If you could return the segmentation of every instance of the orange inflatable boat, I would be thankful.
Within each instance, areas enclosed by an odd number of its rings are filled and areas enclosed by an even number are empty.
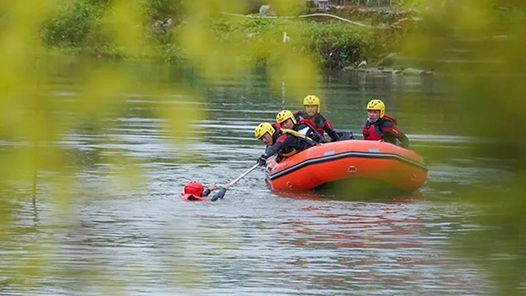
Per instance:
[[[407,192],[413,192],[420,188],[427,180],[427,168],[422,157],[415,152],[389,143],[377,141],[349,140],[323,144],[310,148],[277,163],[273,160],[268,163],[266,173],[266,182],[272,190],[311,190],[325,184],[353,178],[367,179],[369,181],[378,181],[395,189]]]

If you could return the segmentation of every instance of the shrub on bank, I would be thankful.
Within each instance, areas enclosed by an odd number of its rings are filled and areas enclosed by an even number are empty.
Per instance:
[[[374,60],[388,50],[388,46],[378,46],[373,44],[379,40],[377,33],[374,29],[359,27],[344,23],[322,23],[305,21],[266,19],[246,19],[218,18],[212,25],[217,34],[218,42],[223,42],[236,38],[237,42],[242,41],[240,45],[248,49],[253,48],[254,44],[263,43],[267,46],[257,48],[258,52],[252,56],[252,63],[267,63],[272,51],[277,47],[282,45],[284,37],[290,50],[308,54],[324,69],[340,69],[347,66],[351,66],[364,60]]]
[[[100,3],[89,1],[74,1],[67,4],[55,15],[43,24],[41,36],[45,44],[51,47],[83,47],[92,46],[99,43],[104,42],[97,36],[100,31],[100,21],[105,11],[105,7],[104,3]]]
[[[212,31],[217,44],[235,44],[239,49],[239,60],[254,65],[263,65],[269,63],[279,63],[279,59],[272,57],[274,49],[284,47],[283,40],[286,31],[288,51],[309,54],[322,69],[339,69],[356,64],[363,60],[374,60],[385,53],[389,46],[379,44],[378,33],[375,29],[359,27],[344,23],[303,21],[288,19],[237,18],[218,15],[208,23],[208,29]],[[103,34],[101,28],[101,20],[108,8],[108,0],[78,0],[70,3],[43,25],[41,36],[48,47],[69,53],[81,53],[122,58],[158,58],[172,63],[183,60],[186,54],[177,37],[177,33],[189,25],[183,21],[181,8],[184,0],[171,1],[165,0],[144,0],[143,5],[144,25],[147,29],[145,39],[149,40],[152,50],[147,56],[135,57],[127,56],[112,43],[111,37]]]

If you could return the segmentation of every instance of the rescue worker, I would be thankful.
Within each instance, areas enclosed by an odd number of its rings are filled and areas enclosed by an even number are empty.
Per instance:
[[[405,134],[400,129],[397,125],[397,120],[393,117],[390,116],[385,113],[385,104],[380,100],[375,99],[370,101],[367,105],[367,118],[363,130],[363,134],[364,140],[382,140],[406,148],[409,146],[409,141]]]
[[[256,127],[254,133],[255,137],[267,145],[266,152],[259,157],[257,161],[260,165],[265,165],[267,160],[269,157],[277,154],[276,162],[280,162],[284,158],[289,157],[301,151],[316,145],[318,144],[311,139],[303,135],[296,131],[288,129],[282,129],[282,134],[277,133],[270,123],[266,122],[262,122]]]
[[[309,95],[304,98],[303,102],[304,110],[295,112],[294,115],[297,121],[300,122],[303,120],[310,120],[312,121],[316,131],[324,138],[324,132],[326,132],[333,142],[341,140],[338,134],[333,128],[329,121],[321,114],[321,107],[320,100],[317,96],[313,95]]]
[[[276,117],[276,122],[280,125],[280,129],[287,129],[296,131],[318,143],[327,143],[326,139],[317,132],[312,121],[310,120],[302,120],[299,122],[297,122],[292,112],[288,110],[283,110],[278,113]]]
[[[207,199],[206,197],[213,191],[219,188],[216,184],[213,185],[205,189],[203,185],[200,182],[196,181],[190,181],[185,185],[184,189],[184,193],[182,193],[180,197],[182,200],[189,201],[206,201]],[[224,188],[228,189],[229,185],[227,184]]]

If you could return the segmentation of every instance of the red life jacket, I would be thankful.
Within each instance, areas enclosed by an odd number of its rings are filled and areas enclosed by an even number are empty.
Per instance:
[[[364,140],[380,140],[384,139],[384,132],[392,133],[398,136],[400,133],[400,131],[396,125],[398,121],[393,117],[386,114],[380,119],[373,123],[372,123],[367,120],[364,126],[363,130],[363,134]],[[393,123],[393,127],[387,128],[383,128],[378,126],[383,120],[388,121]]]
[[[384,120],[392,122],[395,125],[397,125],[397,121],[396,118],[393,117],[387,114],[384,114],[383,120],[384,118]]]
[[[276,122],[272,124],[273,128],[275,129],[275,133],[280,133],[281,131],[281,127],[279,123]]]
[[[323,136],[324,134],[324,129],[322,128],[316,128],[316,130],[319,134]]]
[[[181,197],[181,200],[190,202],[195,201],[207,201],[207,198],[196,195],[190,194],[181,194],[180,199]]]
[[[316,127],[315,123],[313,119],[305,118],[302,112],[303,111],[297,111],[293,113],[297,122],[297,124],[305,124],[310,127],[313,131],[315,130],[322,135],[323,135],[323,127],[322,129],[322,133],[320,133],[318,129]]]
[[[310,119],[305,119],[305,118],[300,120],[299,119],[298,124],[305,124],[309,126],[312,130],[316,130],[316,128],[313,121]]]
[[[364,126],[363,131],[363,136],[364,140],[370,140],[375,141],[384,139],[383,138],[383,134],[379,133],[379,132],[377,128],[377,122],[373,123],[367,121]]]
[[[318,113],[312,118],[310,119],[306,118],[306,115],[302,112],[304,111],[297,111],[293,113],[295,117],[298,122],[307,124],[314,130],[315,130],[322,136],[324,135],[324,131],[325,123],[323,120],[318,120],[318,124],[317,125],[315,119],[319,118]],[[303,123],[302,120],[306,120]],[[310,123],[306,122],[310,120]]]

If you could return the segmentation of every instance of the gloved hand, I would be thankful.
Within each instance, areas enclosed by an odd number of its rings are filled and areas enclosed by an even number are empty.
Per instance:
[[[267,165],[266,164],[266,163],[268,156],[264,154],[262,155],[257,159],[257,163],[261,166]]]

